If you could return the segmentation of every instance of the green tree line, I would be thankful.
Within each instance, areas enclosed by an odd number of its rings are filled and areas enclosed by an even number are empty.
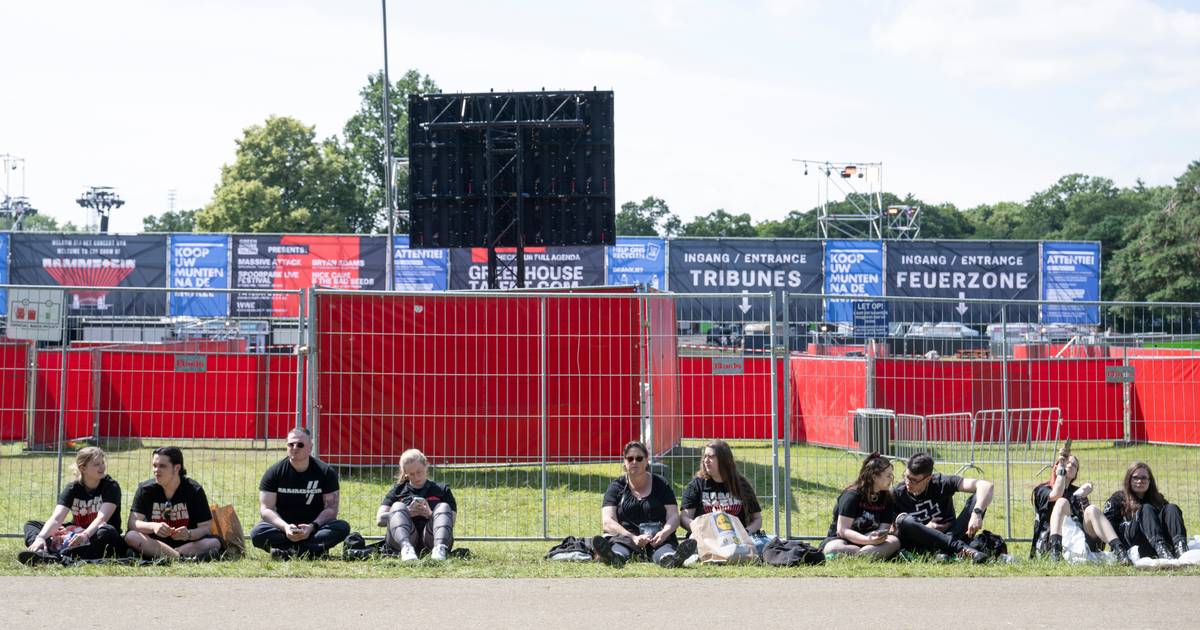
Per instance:
[[[1188,165],[1172,186],[1117,187],[1110,179],[1071,173],[1023,202],[1005,201],[968,208],[926,202],[912,194],[882,193],[882,204],[920,206],[922,239],[1002,239],[1100,241],[1104,274],[1101,298],[1107,300],[1198,301],[1200,290],[1200,160]],[[340,135],[318,139],[314,127],[291,117],[272,116],[241,131],[233,162],[223,166],[211,200],[204,207],[145,217],[146,231],[378,233],[386,229],[382,89],[382,73],[374,73],[359,91],[360,106],[347,120]],[[818,208],[792,209],[781,219],[754,220],[749,213],[719,207],[684,222],[662,198],[651,196],[622,204],[615,217],[618,235],[657,236],[819,238]],[[410,69],[390,87],[394,157],[407,155],[408,96],[440,91],[434,79]],[[866,197],[831,203],[831,213],[849,213],[855,203],[871,203]],[[398,208],[408,210],[406,172],[398,175]],[[47,223],[37,229],[55,229]]]

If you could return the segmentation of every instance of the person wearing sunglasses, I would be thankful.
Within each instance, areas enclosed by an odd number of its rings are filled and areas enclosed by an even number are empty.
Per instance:
[[[752,536],[762,528],[762,511],[752,484],[739,473],[730,446],[723,440],[715,440],[708,443],[703,451],[699,469],[683,491],[680,511],[681,525],[690,532],[692,522],[696,516],[717,511],[724,512],[738,518]]]
[[[218,558],[220,551],[220,540],[211,534],[212,515],[203,486],[187,475],[182,452],[178,447],[170,446],[154,449],[151,462],[153,477],[138,485],[133,499],[125,541],[131,549],[150,559],[154,558],[208,560]]]
[[[675,535],[680,523],[675,494],[666,479],[650,472],[648,450],[641,442],[633,441],[625,445],[623,452],[623,463],[625,474],[612,482],[604,495],[601,512],[603,534],[592,538],[592,548],[600,560],[617,568],[634,558],[650,560],[666,568],[679,567],[695,550],[695,542],[689,540],[680,545]]]
[[[900,550],[900,542],[892,526],[896,513],[896,509],[891,487],[894,478],[893,467],[890,461],[878,453],[872,453],[864,459],[856,480],[844,489],[836,503],[827,537],[818,547],[827,555],[861,555],[880,560],[889,558]]]
[[[396,483],[384,498],[377,511],[377,524],[387,527],[386,545],[400,553],[401,561],[415,561],[421,552],[428,551],[431,560],[446,561],[453,542],[453,530],[457,513],[457,504],[449,485],[428,479],[428,460],[419,449],[409,449],[401,454],[399,475]]]
[[[1064,523],[1068,517],[1084,532],[1088,552],[1101,552],[1106,540],[1119,564],[1127,565],[1131,564],[1126,547],[1100,509],[1087,499],[1093,488],[1090,482],[1077,487],[1074,483],[1079,473],[1079,460],[1075,455],[1060,453],[1051,469],[1051,479],[1035,487],[1031,498],[1036,512],[1035,525],[1030,554],[1031,559],[1039,554],[1056,562],[1064,559],[1063,536]]]
[[[18,561],[28,565],[50,562],[96,559],[125,552],[120,520],[121,490],[119,484],[106,473],[106,453],[98,447],[86,447],[77,451],[74,469],[75,479],[67,484],[59,494],[55,507],[48,521],[28,521],[24,527],[26,549],[18,553]]]
[[[1139,461],[1130,465],[1125,475],[1122,489],[1114,493],[1105,504],[1103,510],[1105,516],[1127,546],[1136,546],[1142,558],[1174,559],[1180,557],[1188,551],[1186,526],[1179,506],[1168,502],[1158,488],[1154,475],[1147,464]]]
[[[312,455],[312,435],[306,428],[295,428],[287,434],[287,457],[268,468],[261,479],[259,488],[261,521],[251,529],[251,539],[254,546],[269,552],[273,559],[286,560],[296,557],[312,558],[325,556],[331,548],[339,544],[349,535],[350,527],[346,521],[337,519],[339,508],[339,479],[336,470]]]
[[[898,513],[895,521],[897,534],[903,549],[919,553],[940,553],[982,563],[988,559],[987,554],[970,547],[967,542],[982,529],[983,520],[992,499],[994,488],[992,482],[935,472],[933,459],[928,453],[916,453],[907,460],[902,482],[891,488]],[[953,497],[958,492],[971,493],[962,512],[956,516]]]

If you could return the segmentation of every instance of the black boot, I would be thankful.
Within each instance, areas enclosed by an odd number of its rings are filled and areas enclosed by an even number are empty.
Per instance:
[[[1165,541],[1160,539],[1158,540],[1152,541],[1152,544],[1156,557],[1160,559],[1174,559],[1177,557],[1172,548],[1167,545]]]
[[[1117,564],[1123,566],[1131,566],[1132,562],[1125,546],[1118,538],[1115,538],[1108,543],[1117,561]]]
[[[1063,559],[1062,535],[1052,535],[1051,534],[1048,539],[1048,556],[1051,561],[1062,561]]]
[[[1181,557],[1189,551],[1188,545],[1186,539],[1179,539],[1174,542],[1174,550],[1177,557]]]

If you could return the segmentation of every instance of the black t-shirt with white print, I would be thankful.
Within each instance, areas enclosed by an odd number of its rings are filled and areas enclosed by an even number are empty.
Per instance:
[[[87,528],[99,515],[100,508],[103,503],[114,503],[116,510],[106,523],[120,532],[122,528],[121,511],[121,491],[118,483],[111,476],[105,475],[94,490],[89,490],[82,481],[72,481],[65,486],[58,497],[57,504],[66,507],[70,510],[72,523],[82,528]]]
[[[453,511],[457,511],[457,504],[452,492],[448,485],[430,480],[426,481],[420,488],[413,487],[406,479],[404,482],[394,485],[384,498],[381,504],[389,507],[397,502],[410,506],[414,497],[421,497],[425,499],[431,510],[435,510],[443,502],[448,504]]]
[[[290,524],[310,524],[324,509],[324,494],[340,491],[338,474],[332,467],[314,457],[310,457],[307,469],[303,472],[297,472],[286,457],[266,470],[260,482],[259,491],[276,493],[276,511],[283,520]]]
[[[738,517],[744,525],[748,524],[752,514],[761,512],[761,507],[757,500],[755,491],[745,478],[739,476],[743,501],[734,497],[726,483],[695,476],[684,489],[680,506],[681,510],[694,510],[696,515],[712,512],[717,509]]]
[[[623,476],[616,479],[611,483],[603,498],[602,507],[616,506],[616,520],[625,528],[635,534],[639,532],[639,525],[645,523],[655,523],[664,524],[667,518],[666,505],[677,505],[676,497],[668,482],[659,475],[653,474],[650,493],[642,499],[635,497],[629,486],[627,477]]]
[[[827,536],[832,538],[837,536],[837,528],[839,517],[844,516],[853,519],[852,529],[860,533],[866,534],[879,530],[881,526],[891,524],[894,520],[897,513],[894,504],[879,499],[875,502],[870,502],[855,489],[850,489],[843,492],[836,503],[832,521]]]
[[[189,477],[183,477],[173,495],[168,500],[164,489],[153,478],[138,484],[130,511],[143,515],[148,522],[163,522],[174,528],[182,527],[192,529],[204,522],[213,520],[206,494],[201,485]]]
[[[924,492],[919,495],[912,495],[902,483],[895,486],[892,491],[897,513],[906,513],[922,524],[928,524],[932,521],[941,522],[953,521],[956,517],[954,498],[964,479],[956,475],[943,475],[939,473],[933,473]]]

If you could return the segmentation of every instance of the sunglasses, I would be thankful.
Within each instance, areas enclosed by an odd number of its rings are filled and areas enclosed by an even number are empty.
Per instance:
[[[628,455],[624,458],[626,462],[641,462],[645,461],[645,456],[639,455],[635,456],[631,455]]]
[[[307,445],[306,444],[301,442],[290,442],[286,444],[288,448],[303,448]]]

